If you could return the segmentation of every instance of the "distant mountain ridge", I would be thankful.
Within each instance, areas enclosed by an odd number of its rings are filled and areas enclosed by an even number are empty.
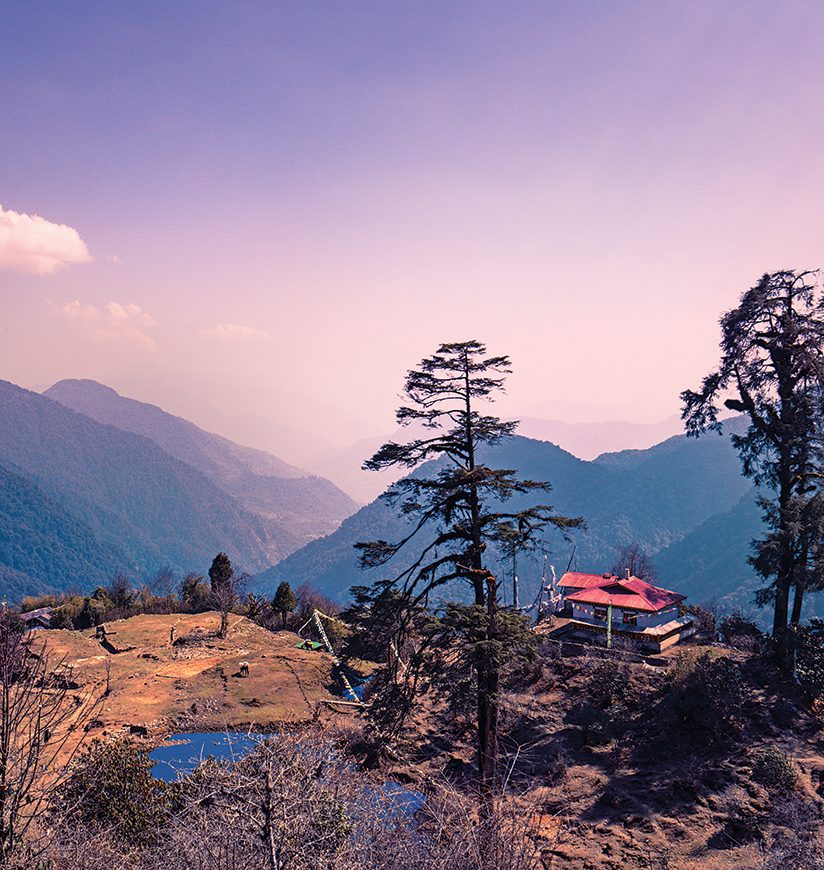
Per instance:
[[[129,399],[94,381],[60,381],[42,395],[0,380],[0,591],[14,598],[26,593],[71,588],[86,589],[120,571],[142,577],[162,567],[205,572],[214,553],[225,549],[240,570],[255,572],[254,585],[269,594],[283,578],[296,585],[307,580],[333,598],[344,600],[350,587],[388,576],[388,569],[361,572],[357,563],[356,540],[397,539],[407,526],[379,499],[354,512],[354,502],[328,480],[310,475],[263,451],[241,447],[149,404]],[[664,584],[683,592],[695,603],[716,601],[726,611],[737,606],[758,617],[751,600],[759,584],[747,562],[751,539],[761,533],[761,523],[751,482],[741,476],[739,459],[727,436],[744,425],[741,419],[726,420],[724,438],[712,433],[695,440],[679,434],[649,448],[607,453],[587,462],[552,443],[515,436],[480,457],[491,464],[516,469],[527,478],[550,481],[553,488],[543,499],[565,515],[583,515],[588,526],[566,540],[559,532],[547,536],[548,559],[561,573],[570,561],[581,570],[608,570],[620,546],[637,541],[652,555]],[[540,581],[541,554],[518,560],[523,603],[535,594]],[[490,561],[509,596],[509,564],[490,553]],[[806,615],[822,609],[824,597],[808,596]],[[521,496],[507,504],[516,510],[532,500]]]
[[[559,534],[550,535],[547,544],[549,560],[560,574],[569,564],[581,570],[611,570],[619,547],[638,541],[652,557],[662,584],[684,593],[690,602],[715,606],[720,614],[739,610],[768,629],[769,612],[754,605],[754,592],[764,584],[748,563],[752,541],[764,533],[755,487],[740,472],[740,460],[728,437],[745,429],[746,421],[740,417],[724,420],[724,436],[709,432],[696,440],[679,434],[651,447],[602,454],[591,461],[580,460],[553,444],[516,437],[496,448],[488,460],[536,479],[548,479],[554,486],[547,499],[560,513],[585,516],[588,529],[572,533],[573,542],[565,542]],[[398,540],[408,527],[379,499],[348,518],[334,534],[313,542],[254,579],[264,589],[286,579],[296,584],[309,579],[331,596],[344,600],[349,586],[391,576],[391,563],[380,571],[360,571],[353,543],[362,540]],[[542,557],[518,560],[523,602],[536,593],[542,569]],[[824,594],[806,595],[803,617],[824,616]],[[490,563],[501,579],[505,600],[509,592],[510,566],[490,553]]]
[[[226,438],[206,431],[153,405],[122,396],[111,388],[90,380],[62,380],[45,391],[44,395],[99,422],[147,437],[166,452],[200,471],[248,510],[266,521],[273,520],[291,535],[299,545],[335,529],[344,518],[354,512],[357,506],[352,499],[330,481],[307,473],[264,451],[240,446]]]
[[[173,415],[154,405],[123,396],[112,388],[90,379],[62,379],[42,393],[61,404],[100,422],[147,437],[170,454],[215,476],[241,475],[249,472],[280,477],[302,477],[307,473],[264,451],[242,447],[219,435],[209,433],[181,417]]]
[[[123,554],[101,546],[90,526],[81,519],[72,516],[43,492],[37,484],[5,466],[0,464],[0,582],[4,594],[14,597],[32,593],[50,591],[63,585],[67,577],[85,578],[109,576],[123,567],[131,564],[131,560]]]
[[[192,440],[192,464],[169,453],[148,437],[94,419],[47,397],[0,380],[0,583],[5,594],[15,595],[47,589],[87,588],[120,572],[143,576],[164,567],[204,572],[215,553],[226,550],[239,570],[258,571],[282,558],[314,536],[333,527],[354,504],[328,481],[309,476],[276,477],[255,471],[300,472],[262,452],[245,450],[162,412],[136,403],[137,422],[147,407],[156,438],[180,436],[174,451],[186,456],[184,435]],[[118,395],[95,384],[94,393],[109,402]],[[244,497],[250,508],[227,490],[232,486]],[[278,491],[282,496],[280,506],[272,503]],[[167,417],[175,423],[164,430]]]
[[[591,460],[606,452],[614,452],[627,449],[646,449],[671,437],[683,433],[683,425],[677,415],[653,424],[614,420],[594,422],[574,423],[559,420],[538,418],[534,416],[521,416],[519,422],[518,433],[523,436],[556,443],[579,458]]]
[[[519,417],[518,435],[555,444],[578,458],[591,461],[603,456],[632,451],[643,451],[683,432],[683,425],[677,415],[654,424],[611,421],[584,423],[574,423],[531,416]],[[409,430],[397,430],[382,437],[365,438],[343,449],[331,450],[313,458],[309,463],[312,470],[334,481],[361,503],[366,504],[378,496],[386,486],[399,476],[391,470],[385,470],[379,474],[364,472],[361,465],[387,440],[402,440],[411,436]]]
[[[574,533],[575,563],[583,569],[607,570],[621,545],[637,542],[654,555],[679,542],[713,516],[730,510],[750,488],[750,483],[740,474],[738,457],[728,438],[714,435],[693,439],[677,435],[647,450],[605,455],[594,461],[583,461],[553,444],[515,436],[487,452],[487,461],[499,467],[511,468],[531,479],[550,481],[552,489],[545,498],[561,514],[585,517],[587,529]],[[353,545],[357,540],[396,539],[407,527],[383,501],[377,499],[343,522],[337,532],[311,543],[255,578],[258,584],[267,588],[285,579],[296,584],[308,579],[332,597],[345,598],[349,586],[367,583],[390,574],[391,566],[380,570],[360,571]],[[574,549],[556,532],[548,537],[549,557],[563,571]],[[523,560],[521,582],[525,598],[537,591],[540,574],[539,560]],[[517,497],[507,504],[516,510],[525,505],[529,499]],[[502,576],[508,575],[507,565],[497,566]],[[728,428],[742,425],[732,420]]]
[[[96,422],[41,395],[0,380],[0,463],[24,480],[31,495],[35,488],[65,513],[89,528],[99,548],[93,564],[111,565],[107,554],[116,554],[121,571],[148,571],[166,565],[182,570],[198,569],[211,551],[230,550],[240,566],[250,570],[259,569],[285,555],[297,542],[293,536],[248,513],[197,470],[164,452],[149,439]],[[60,585],[75,586],[101,579],[99,573],[75,572],[69,562]],[[5,524],[0,530],[7,541],[15,531]],[[26,524],[16,523],[17,535]]]

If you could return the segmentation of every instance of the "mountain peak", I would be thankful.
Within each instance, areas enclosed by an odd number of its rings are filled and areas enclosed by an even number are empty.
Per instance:
[[[70,391],[97,392],[108,395],[121,396],[113,388],[92,379],[72,378],[69,378],[58,381],[42,393],[47,396],[54,393],[65,393]]]

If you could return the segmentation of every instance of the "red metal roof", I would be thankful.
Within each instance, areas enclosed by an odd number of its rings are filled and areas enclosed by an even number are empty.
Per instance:
[[[611,576],[605,578],[601,575],[601,584],[583,588],[579,591],[566,596],[567,601],[607,606],[611,604],[616,607],[651,612],[656,612],[685,599],[685,596],[653,585],[636,577],[621,579]],[[586,577],[596,577],[600,575],[580,575]],[[563,578],[560,585],[564,585]]]
[[[608,574],[592,574],[577,572],[566,572],[561,578],[558,584],[561,587],[568,587],[582,589],[586,589],[595,586],[600,586],[617,579],[614,575]]]

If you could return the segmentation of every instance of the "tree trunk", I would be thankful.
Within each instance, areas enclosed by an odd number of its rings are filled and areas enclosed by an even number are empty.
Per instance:
[[[221,618],[219,634],[220,638],[225,638],[227,634],[228,630],[228,610],[221,610]]]
[[[497,769],[498,693],[500,676],[497,656],[493,653],[491,648],[497,637],[497,590],[495,578],[491,575],[487,575],[486,587],[487,609],[486,647],[478,666],[478,758],[480,779],[481,815],[487,819],[494,812]]]
[[[794,629],[798,626],[800,621],[802,608],[804,591],[803,586],[796,585],[795,589],[792,612],[790,620],[790,624]]]
[[[519,607],[518,583],[517,566],[517,561],[516,556],[513,552],[513,607],[517,610]]]
[[[484,585],[482,558],[482,552],[483,548],[481,536],[480,517],[480,507],[477,489],[475,483],[470,483],[470,513],[472,544],[471,551],[471,565],[474,572],[472,581],[475,601],[475,605],[484,606],[486,599]],[[472,425],[471,392],[469,361],[468,354],[464,353],[464,396],[465,416],[465,440],[467,459],[467,469],[470,473],[475,470],[475,435]]]
[[[279,859],[273,824],[274,811],[273,790],[271,766],[271,759],[267,759],[264,803],[263,807],[264,823],[263,839],[269,866],[269,870],[280,870],[281,864]]]
[[[791,513],[792,481],[788,449],[784,447],[780,449],[779,490],[779,518],[780,549],[777,569],[773,632],[773,637],[778,646],[779,659],[786,658],[786,637],[788,618],[790,589],[792,585],[794,570],[793,538],[790,532],[792,518]]]
[[[799,624],[801,616],[806,580],[806,569],[809,556],[808,547],[805,534],[805,541],[801,551],[800,564],[795,583],[793,605],[790,620],[790,624],[792,628],[796,628]]]
[[[786,667],[792,667],[789,655],[787,629],[790,592],[796,578],[795,537],[792,532],[792,499],[799,468],[795,465],[793,449],[787,439],[787,433],[796,432],[797,422],[794,395],[795,386],[790,359],[786,347],[771,353],[777,377],[781,441],[778,445],[778,470],[780,547],[776,585],[773,637],[776,643],[779,661]],[[781,327],[786,334],[788,324],[793,320],[794,291],[791,285],[786,292]]]

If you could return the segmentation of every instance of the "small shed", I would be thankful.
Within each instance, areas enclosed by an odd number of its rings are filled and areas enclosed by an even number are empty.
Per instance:
[[[19,614],[20,618],[28,630],[47,629],[51,627],[53,607],[45,607]]]

